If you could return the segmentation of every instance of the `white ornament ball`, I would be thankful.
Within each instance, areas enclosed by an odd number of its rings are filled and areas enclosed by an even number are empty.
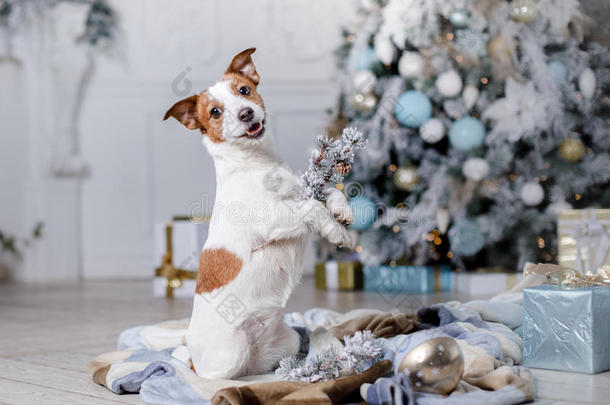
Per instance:
[[[450,98],[458,95],[462,89],[462,79],[458,72],[454,70],[450,70],[439,75],[436,81],[436,87],[442,96]]]
[[[595,74],[592,69],[587,68],[579,75],[578,82],[579,89],[585,99],[591,99],[595,93],[596,83],[596,78]]]
[[[462,168],[462,172],[465,177],[470,180],[477,182],[482,180],[489,175],[490,168],[488,163],[485,159],[473,157],[466,160]]]
[[[433,144],[439,141],[444,137],[445,133],[445,129],[443,123],[440,119],[436,118],[429,118],[420,128],[420,136],[425,142]]]
[[[544,198],[544,191],[541,185],[537,183],[533,182],[527,182],[522,188],[520,194],[521,199],[525,205],[530,206],[536,206],[542,202]]]
[[[376,54],[378,58],[383,64],[388,65],[392,63],[395,56],[396,50],[393,44],[390,39],[385,36],[376,35],[374,42],[374,49]]]
[[[398,70],[401,76],[407,79],[412,79],[419,78],[423,75],[425,67],[425,63],[424,59],[419,52],[407,51],[403,53],[398,62]]]
[[[466,86],[465,87],[462,93],[462,97],[464,101],[464,103],[467,109],[471,109],[476,103],[479,97],[479,92],[478,88],[474,85],[471,84]]]
[[[362,70],[355,73],[353,77],[353,84],[356,91],[362,93],[368,93],[372,92],[377,82],[377,79],[374,73],[368,70]]]

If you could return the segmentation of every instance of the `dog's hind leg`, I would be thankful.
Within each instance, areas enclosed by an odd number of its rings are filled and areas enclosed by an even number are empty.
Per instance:
[[[249,357],[247,363],[247,374],[251,375],[265,373],[272,371],[277,365],[282,358],[292,356],[298,354],[300,343],[300,336],[296,331],[284,323],[280,316],[270,322],[266,321],[264,326],[260,325],[262,333],[258,334],[255,340],[251,340]]]

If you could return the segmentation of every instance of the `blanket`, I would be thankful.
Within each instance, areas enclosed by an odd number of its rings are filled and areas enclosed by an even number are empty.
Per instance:
[[[544,280],[536,276],[529,276],[511,290],[488,300],[462,303],[454,301],[421,308],[416,314],[389,313],[370,309],[359,309],[345,314],[325,309],[314,308],[302,313],[287,313],[283,320],[300,333],[302,356],[308,356],[323,351],[329,346],[342,347],[345,338],[364,330],[370,331],[382,343],[384,359],[365,371],[333,380],[316,383],[297,381],[283,381],[274,372],[231,380],[200,378],[194,372],[184,343],[188,319],[164,322],[160,324],[130,328],[119,335],[117,351],[100,355],[89,364],[88,370],[93,380],[117,394],[138,392],[146,404],[245,404],[254,399],[261,404],[306,403],[325,404],[352,401],[355,395],[371,404],[451,404],[489,403],[494,404],[516,404],[534,399],[534,385],[532,376],[528,369],[521,366],[522,341],[519,332],[522,315],[522,288],[539,284]],[[449,397],[415,392],[405,375],[396,371],[400,362],[410,350],[425,340],[446,335],[456,339],[464,354],[465,366],[463,377],[455,391]]]

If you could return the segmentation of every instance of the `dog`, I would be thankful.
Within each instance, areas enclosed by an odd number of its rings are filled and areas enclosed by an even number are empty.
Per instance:
[[[250,47],[235,56],[221,79],[202,92],[177,102],[165,113],[164,120],[173,117],[189,129],[200,131],[204,144],[214,161],[217,187],[207,240],[201,253],[192,314],[186,336],[186,345],[194,369],[199,376],[210,378],[231,378],[268,372],[283,358],[299,353],[300,335],[282,321],[282,314],[290,294],[301,278],[303,257],[310,233],[316,232],[333,244],[352,248],[354,243],[346,227],[353,221],[353,214],[342,192],[329,186],[325,204],[314,199],[302,200],[298,177],[276,156],[271,136],[266,133],[267,114],[263,100],[257,89],[260,79],[251,56],[255,49]]]

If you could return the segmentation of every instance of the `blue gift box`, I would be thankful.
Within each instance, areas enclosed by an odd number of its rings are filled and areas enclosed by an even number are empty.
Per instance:
[[[531,367],[593,374],[610,369],[610,288],[600,286],[581,288],[567,288],[554,285],[543,285],[524,289],[523,302],[523,354],[524,364]]]
[[[388,266],[384,265],[380,266],[372,266],[368,265],[363,267],[364,279],[364,289],[367,291],[389,293],[409,292],[414,293],[427,293],[437,291],[450,291],[452,286],[453,271],[447,266]]]

